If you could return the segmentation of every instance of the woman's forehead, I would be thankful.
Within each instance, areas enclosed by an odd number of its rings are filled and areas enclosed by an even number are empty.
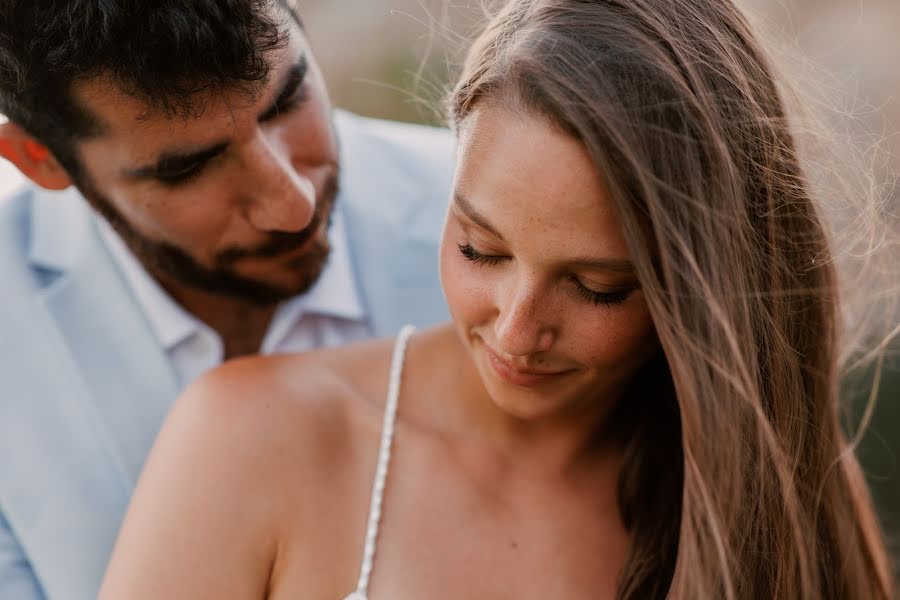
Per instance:
[[[473,112],[460,132],[460,155],[455,191],[470,207],[487,218],[497,221],[496,226],[502,230],[503,224],[535,230],[565,229],[572,234],[609,235],[610,231],[620,229],[614,208],[602,179],[583,144],[561,131],[544,118],[527,116],[488,105]]]

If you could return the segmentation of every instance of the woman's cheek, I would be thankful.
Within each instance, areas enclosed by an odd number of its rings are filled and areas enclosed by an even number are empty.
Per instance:
[[[653,324],[645,305],[641,302],[628,306],[610,307],[592,319],[583,318],[576,324],[582,333],[579,337],[585,344],[582,353],[588,363],[615,371],[633,372],[647,360],[657,350],[658,342]]]
[[[482,271],[490,271],[490,267],[479,266],[470,263],[460,256],[447,256],[448,253],[442,253],[441,268],[441,277],[444,293],[452,316],[455,321],[463,322],[469,326],[483,323],[490,316],[492,303],[492,287],[488,274]]]

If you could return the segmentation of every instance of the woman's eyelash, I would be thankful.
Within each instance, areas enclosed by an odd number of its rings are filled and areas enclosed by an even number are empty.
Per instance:
[[[507,257],[492,255],[486,255],[479,252],[469,244],[458,244],[459,251],[465,259],[480,265],[493,265],[499,263]]]
[[[573,276],[572,279],[576,291],[580,297],[595,305],[603,305],[608,306],[621,304],[628,298],[633,290],[626,289],[613,292],[597,292],[588,288],[581,283],[578,278]]]
[[[583,285],[579,279],[573,275],[570,279],[579,298],[595,305],[611,306],[623,303],[632,293],[633,289],[625,289],[612,292],[598,292],[590,289]],[[508,258],[504,256],[491,255],[483,254],[469,244],[458,244],[459,251],[466,260],[481,265],[494,265]]]

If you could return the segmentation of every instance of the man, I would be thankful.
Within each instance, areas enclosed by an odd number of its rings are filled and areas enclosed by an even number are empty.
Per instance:
[[[0,127],[0,152],[36,185],[0,202],[0,580],[0,600],[94,598],[126,504],[148,450],[170,404],[185,385],[225,359],[256,352],[296,351],[394,332],[405,322],[425,325],[446,315],[436,272],[436,247],[451,175],[453,144],[447,131],[374,121],[331,111],[321,75],[297,19],[282,0],[206,0],[146,2],[142,0],[60,0],[53,2],[6,0],[0,15],[0,110],[11,120]]]

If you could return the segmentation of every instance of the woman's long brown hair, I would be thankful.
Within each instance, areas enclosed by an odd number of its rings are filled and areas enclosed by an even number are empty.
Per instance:
[[[838,292],[828,236],[803,171],[775,79],[744,17],[729,0],[514,0],[504,5],[472,47],[451,102],[452,120],[458,125],[484,101],[506,103],[548,120],[584,143],[614,199],[661,342],[662,355],[646,366],[648,385],[625,400],[631,424],[620,485],[620,509],[634,541],[619,583],[618,598],[837,599],[890,600],[893,591],[887,560],[861,472],[842,432],[838,417]]]

